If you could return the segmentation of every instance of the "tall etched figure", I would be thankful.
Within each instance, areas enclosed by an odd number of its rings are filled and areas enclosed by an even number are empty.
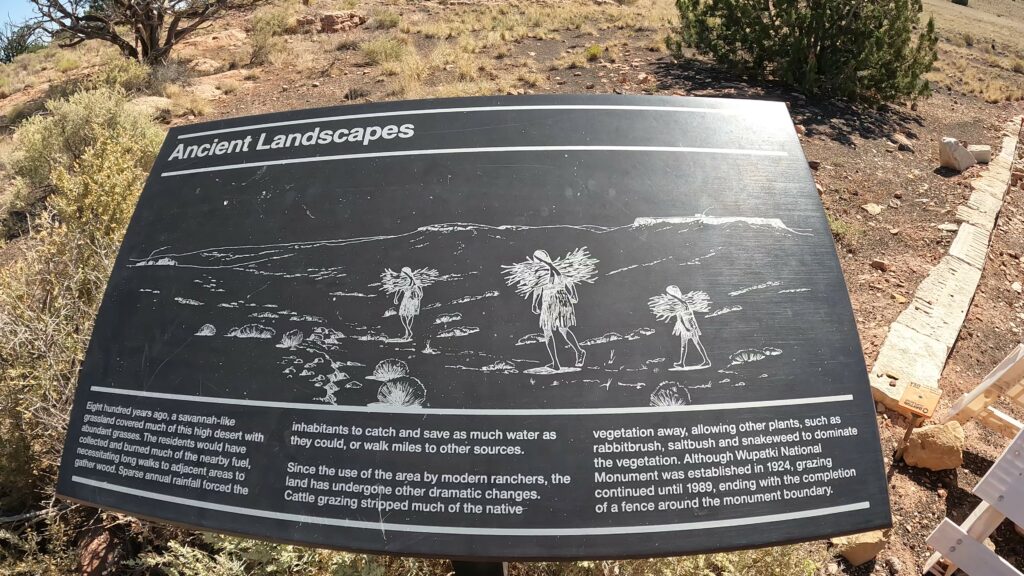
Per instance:
[[[681,346],[680,359],[670,370],[692,370],[708,368],[711,364],[705,349],[700,340],[701,331],[697,324],[694,312],[708,312],[710,301],[708,294],[702,291],[692,291],[685,294],[675,285],[671,285],[666,288],[665,293],[654,297],[649,300],[649,306],[653,314],[661,321],[675,322],[672,334],[680,336]],[[701,363],[688,366],[686,362],[687,354],[691,344],[701,356]]]
[[[558,332],[575,353],[575,368],[583,367],[586,353],[580,346],[571,328],[576,325],[575,305],[578,301],[577,285],[584,283],[594,283],[597,261],[583,247],[570,252],[563,257],[553,260],[545,250],[536,250],[528,260],[509,266],[503,266],[507,284],[515,287],[518,294],[530,299],[533,313],[539,315],[539,325],[542,330],[550,362],[543,371],[549,372],[568,371],[559,361],[554,333]]]
[[[405,331],[401,340],[412,340],[412,328],[415,317],[419,314],[423,293],[423,288],[434,283],[439,277],[438,271],[430,268],[422,268],[414,271],[408,267],[404,267],[397,273],[387,268],[382,275],[382,290],[388,294],[394,294],[394,303],[399,306],[398,315]]]

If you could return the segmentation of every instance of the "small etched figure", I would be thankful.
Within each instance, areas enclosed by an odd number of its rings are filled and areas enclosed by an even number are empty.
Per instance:
[[[437,270],[426,268],[414,270],[408,267],[404,267],[397,273],[387,268],[382,275],[382,289],[388,294],[394,294],[394,304],[399,305],[398,314],[404,329],[404,334],[400,340],[407,341],[412,339],[412,328],[415,317],[419,314],[424,292],[423,288],[434,283],[439,277]]]
[[[578,301],[577,286],[582,283],[592,283],[596,275],[596,259],[592,258],[584,246],[568,253],[565,257],[553,260],[545,250],[536,250],[528,260],[509,266],[503,266],[507,284],[516,287],[517,294],[530,299],[533,313],[539,315],[539,325],[543,332],[544,341],[551,362],[538,372],[557,372],[575,370],[563,368],[558,358],[554,333],[558,332],[575,353],[575,369],[584,366],[586,353],[579,344],[571,328],[576,325],[575,305]]]
[[[692,291],[685,294],[675,285],[671,285],[666,288],[665,293],[654,297],[649,300],[649,307],[659,321],[675,322],[672,333],[680,337],[681,345],[680,360],[669,370],[695,370],[710,367],[711,363],[704,347],[700,340],[701,331],[697,324],[694,312],[708,312],[710,303],[708,293],[701,291]],[[701,356],[701,363],[694,365],[687,365],[686,361],[688,352],[691,344]]]

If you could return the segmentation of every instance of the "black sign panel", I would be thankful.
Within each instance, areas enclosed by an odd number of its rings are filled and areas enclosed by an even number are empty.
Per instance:
[[[824,213],[784,104],[686,98],[553,96],[398,102],[241,118],[171,129],[139,203],[115,266],[80,379],[57,490],[67,498],[174,523],[277,540],[387,553],[509,559],[631,557],[741,548],[887,527],[890,516],[871,397],[851,309]]]

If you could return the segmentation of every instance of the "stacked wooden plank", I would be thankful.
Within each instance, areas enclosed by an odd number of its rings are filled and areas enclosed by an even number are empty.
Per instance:
[[[1019,433],[1014,440],[979,483],[973,492],[983,501],[962,524],[957,524],[948,518],[943,520],[926,541],[935,551],[924,566],[924,574],[952,575],[958,568],[970,576],[1022,576],[1021,572],[984,545],[983,541],[1007,518],[1019,525],[1024,524],[1024,442],[1024,433]]]

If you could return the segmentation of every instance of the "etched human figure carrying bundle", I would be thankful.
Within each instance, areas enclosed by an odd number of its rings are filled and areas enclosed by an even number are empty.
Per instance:
[[[672,333],[680,337],[681,345],[680,360],[668,370],[692,370],[708,368],[711,364],[705,349],[700,340],[701,332],[696,322],[694,312],[709,312],[710,299],[707,293],[702,291],[692,291],[685,294],[675,285],[671,285],[666,288],[665,293],[651,298],[649,302],[650,309],[659,321],[675,322]],[[691,342],[701,356],[700,364],[687,366],[686,361],[687,353]]]
[[[422,268],[414,271],[408,267],[404,267],[397,273],[390,269],[386,269],[382,275],[381,288],[387,294],[394,294],[394,304],[399,305],[398,314],[405,331],[401,340],[412,340],[412,328],[415,317],[419,314],[423,293],[423,288],[432,284],[440,277],[437,270],[429,268]]]
[[[584,283],[593,283],[596,276],[597,259],[593,258],[584,246],[570,252],[563,257],[553,260],[545,250],[536,250],[528,260],[509,266],[503,266],[507,284],[516,288],[516,293],[530,299],[532,312],[539,315],[539,325],[543,332],[544,340],[551,362],[543,368],[526,371],[533,373],[546,373],[575,371],[584,365],[586,353],[580,346],[571,328],[576,325],[575,305],[578,301],[577,285]],[[558,358],[554,334],[557,330],[575,353],[575,368],[563,368]]]

